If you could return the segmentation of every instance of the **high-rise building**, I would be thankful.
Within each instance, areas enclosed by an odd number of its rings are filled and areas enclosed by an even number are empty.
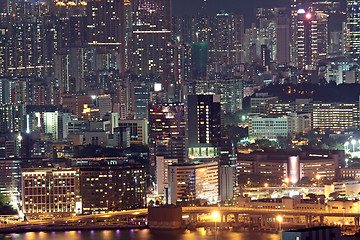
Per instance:
[[[150,160],[153,166],[155,164],[156,156],[160,155],[169,158],[177,159],[181,163],[185,161],[185,133],[186,127],[184,107],[184,103],[168,103],[170,104],[151,105],[149,111],[149,131],[150,137],[149,141],[150,153]]]
[[[9,104],[4,104],[0,105],[0,114],[1,118],[0,123],[0,132],[4,133],[15,132],[20,132],[24,131],[25,123],[25,115],[26,113],[25,104],[21,103],[17,103],[13,104],[7,103]]]
[[[166,158],[163,156],[156,156],[156,181],[157,193],[160,194],[165,194],[166,198],[167,196],[168,198],[167,193],[169,181],[169,175],[168,170],[170,165],[179,163],[177,159]]]
[[[191,78],[194,79],[198,79],[205,78],[206,76],[207,71],[208,55],[208,44],[206,43],[192,43],[190,44],[191,48]]]
[[[143,119],[144,120],[137,120],[129,119],[127,120],[119,120],[118,123],[119,127],[126,127],[130,128],[130,143],[133,144],[139,144],[146,145],[150,142],[148,142],[149,138],[148,133],[148,124],[147,120]]]
[[[90,213],[104,211],[118,211],[124,209],[133,209],[145,207],[146,201],[146,194],[145,189],[146,185],[145,178],[145,170],[143,165],[113,165],[109,166],[103,165],[105,166],[88,166],[78,167],[77,171],[80,179],[80,191],[82,199],[82,209],[84,213]]]
[[[219,62],[227,64],[233,66],[233,65],[242,63],[244,61],[243,56],[243,46],[244,24],[244,20],[242,15],[237,15],[229,14],[223,11],[222,11],[213,18],[210,26],[211,30],[212,36],[209,42],[209,57],[210,61],[215,62]]]
[[[1,0],[0,7],[0,13],[9,13],[9,9],[10,5],[8,4],[10,4],[9,0],[3,0],[2,2]]]
[[[360,8],[359,10],[360,1],[358,0],[347,0],[347,55],[357,60],[359,59],[360,51],[360,41],[359,37],[360,33]]]
[[[217,162],[211,162],[207,163],[189,164],[179,165],[174,164],[169,166],[168,174],[169,182],[169,204],[182,204],[186,206],[192,202],[197,199],[201,199],[206,201],[210,203],[214,203],[218,201],[219,195],[219,166]]]
[[[299,10],[297,17],[297,29],[296,40],[297,66],[302,69],[311,70],[315,68],[317,63],[320,59],[326,58],[327,54],[327,45],[328,39],[327,35],[328,29],[327,27],[328,23],[327,19],[328,15],[323,13],[306,12],[303,10]]]
[[[258,44],[257,44],[260,51],[260,55],[262,55],[262,46],[265,45],[269,51],[269,58],[274,61],[276,60],[276,50],[277,46],[276,35],[276,17],[277,9],[273,8],[265,9],[267,8],[258,8],[257,10],[257,14],[256,14],[258,22]]]
[[[130,69],[139,75],[144,76],[151,74],[161,75],[168,69],[165,69],[168,64],[169,58],[169,52],[168,45],[171,41],[171,24],[172,20],[171,11],[171,0],[151,0],[147,1],[135,0],[131,2],[133,9],[133,30],[132,35],[133,39],[132,44],[132,63]]]
[[[38,220],[39,215],[52,215],[69,216],[77,212],[79,206],[79,194],[78,196],[79,187],[76,175],[76,171],[69,169],[55,170],[57,169],[44,169],[40,168],[38,169],[23,169],[22,174],[22,191],[23,209],[25,216],[31,219],[33,217]]]
[[[219,147],[221,142],[222,117],[222,113],[220,99],[220,95],[188,95],[188,138],[189,156],[192,158],[198,157],[207,158],[207,156],[211,158],[216,157],[216,152],[215,148]]]
[[[115,50],[115,52],[119,57],[118,65],[118,69],[123,73],[125,72],[125,60],[126,62],[125,53],[125,21],[124,0],[93,0],[87,3],[87,14],[88,44],[99,48],[103,48],[111,50]]]
[[[279,8],[277,12],[276,19],[276,39],[277,43],[276,44],[276,57],[277,63],[286,65],[290,63],[290,42],[291,38],[290,33],[290,21],[289,17],[284,9]]]

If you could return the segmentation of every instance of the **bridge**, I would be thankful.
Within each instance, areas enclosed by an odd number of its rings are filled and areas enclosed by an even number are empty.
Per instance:
[[[324,219],[327,217],[350,218],[354,218],[353,224],[348,224],[354,226],[356,230],[359,229],[359,223],[360,213],[347,212],[341,211],[326,211],[313,209],[309,210],[285,209],[277,209],[255,208],[226,207],[183,207],[182,210],[183,214],[189,214],[190,221],[196,222],[198,218],[199,214],[210,214],[214,212],[218,212],[220,217],[219,220],[224,223],[229,222],[229,216],[236,222],[234,223],[239,223],[239,217],[244,219],[247,218],[246,222],[263,227],[269,225],[267,219],[275,219],[280,215],[283,219],[288,218],[294,220],[289,224],[296,224],[303,223],[306,227],[310,227],[314,225],[314,220],[320,225],[324,225]],[[273,222],[269,224],[277,224]]]

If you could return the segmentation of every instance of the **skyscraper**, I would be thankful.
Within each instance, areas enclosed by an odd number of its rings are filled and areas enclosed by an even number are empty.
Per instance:
[[[188,138],[189,156],[192,158],[213,158],[216,154],[216,148],[220,146],[221,140],[222,118],[221,106],[220,99],[220,95],[188,95]]]
[[[145,76],[149,74],[162,75],[166,67],[169,56],[169,52],[168,45],[171,40],[171,0],[132,0],[133,10],[133,31],[132,52],[133,54],[131,68],[135,73],[141,76]]]
[[[211,19],[212,22],[210,26],[212,32],[212,36],[209,41],[209,57],[210,61],[215,62],[219,62],[227,64],[232,65],[238,64],[243,62],[243,45],[242,47],[243,40],[244,24],[244,20],[242,15],[237,15],[229,14],[223,11],[222,11],[216,15],[215,18]]]
[[[290,63],[290,22],[287,12],[286,14],[286,9],[283,9],[279,8],[277,12],[276,21],[276,55],[277,63],[284,64],[286,64],[285,65]]]
[[[352,57],[356,60],[360,59],[359,58],[360,50],[360,41],[359,37],[360,33],[360,1],[358,0],[348,0],[347,3],[347,52],[348,56]]]
[[[323,13],[306,12],[302,9],[298,11],[297,20],[297,25],[296,23],[297,31],[296,38],[297,66],[302,69],[311,70],[315,67],[319,59],[326,58],[327,54],[327,26],[328,22],[327,19],[328,15]]]
[[[155,163],[156,156],[163,156],[166,158],[172,158],[177,159],[177,161],[181,163],[184,162],[185,152],[185,133],[186,125],[185,121],[184,104],[182,103],[168,103],[170,104],[155,105],[151,105],[149,110],[149,125],[150,139],[149,143],[150,151],[150,158],[151,164]]]
[[[0,12],[4,13],[8,13],[9,11],[9,0],[2,0],[0,3]]]
[[[88,41],[89,45],[107,49],[114,49],[116,50],[115,54],[118,54],[119,58],[119,62],[118,67],[121,72],[125,72],[125,21],[124,0],[93,0],[88,3],[87,8],[87,17]]]

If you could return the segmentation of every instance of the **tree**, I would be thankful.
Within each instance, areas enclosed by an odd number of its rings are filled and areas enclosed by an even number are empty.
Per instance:
[[[276,142],[268,140],[269,139],[256,139],[255,141],[255,145],[256,143],[259,147],[259,148],[263,149],[264,148],[268,148],[273,147],[271,148],[276,148],[276,144],[277,146]]]
[[[331,198],[338,198],[340,195],[340,193],[336,191],[329,194],[330,199]]]
[[[0,193],[0,206],[4,206],[8,205],[9,201],[7,197],[3,194]]]
[[[277,139],[278,143],[278,147],[281,149],[288,149],[292,148],[292,138],[289,136],[278,136]]]

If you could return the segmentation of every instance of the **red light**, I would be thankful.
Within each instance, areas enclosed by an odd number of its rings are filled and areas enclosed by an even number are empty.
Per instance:
[[[310,13],[306,13],[305,15],[306,19],[311,19],[312,18],[312,14]]]

